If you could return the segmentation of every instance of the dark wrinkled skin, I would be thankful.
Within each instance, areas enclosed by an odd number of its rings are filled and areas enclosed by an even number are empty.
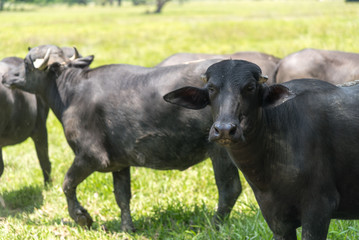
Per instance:
[[[243,61],[221,61],[209,67],[206,73],[209,83],[203,88],[186,87],[165,95],[165,100],[181,106],[200,109],[207,103],[211,105],[214,123],[209,133],[209,139],[225,146],[232,159],[241,171],[252,188],[264,217],[274,234],[274,239],[296,239],[296,228],[302,226],[302,240],[325,240],[331,218],[348,219],[359,219],[359,149],[356,147],[359,141],[359,85],[348,87],[339,87],[320,80],[306,79],[293,80],[283,84],[268,85],[259,83],[261,70],[255,64]]]
[[[282,83],[293,79],[312,78],[323,80],[336,85],[341,84],[359,79],[359,71],[358,67],[359,61],[359,54],[346,52],[314,49],[304,49],[302,50],[291,54],[281,60],[278,64],[274,76],[274,83]]]
[[[267,83],[273,83],[273,77],[277,64],[281,59],[269,54],[258,52],[244,51],[242,52],[238,52],[231,54],[216,54],[194,53],[177,53],[168,57],[157,65],[155,66],[167,66],[185,63],[206,59],[216,59],[220,60],[231,59],[238,59],[249,61],[254,63],[258,65],[262,70],[263,74],[267,75],[269,79]]]
[[[130,213],[131,188],[130,183],[130,167],[134,166],[165,170],[174,169],[183,170],[210,157],[212,161],[219,194],[218,208],[213,220],[217,222],[229,214],[241,191],[238,171],[224,149],[208,141],[207,134],[212,124],[210,109],[195,112],[174,106],[163,101],[162,96],[171,89],[189,84],[200,86],[204,84],[199,76],[213,61],[196,64],[157,68],[146,68],[128,65],[108,65],[93,69],[75,69],[79,63],[87,62],[81,58],[71,62],[66,59],[62,51],[55,46],[48,45],[32,49],[25,58],[26,70],[26,80],[16,79],[6,82],[7,85],[35,93],[43,97],[63,125],[66,138],[75,154],[74,162],[66,174],[63,187],[67,199],[69,215],[79,224],[90,227],[93,219],[77,200],[76,187],[93,172],[113,172],[114,192],[117,203],[121,210],[121,230],[133,232],[134,228]],[[50,64],[44,71],[34,69],[32,62],[38,58],[44,58],[45,52],[51,48]]]
[[[31,137],[34,142],[37,154],[43,174],[45,184],[50,183],[51,164],[49,160],[46,121],[49,109],[41,99],[32,94],[15,89],[8,89],[0,83],[0,168],[0,177],[4,170],[4,165],[1,148],[6,146],[18,144]],[[10,75],[15,76],[24,77],[25,71],[23,59],[15,57],[8,57],[0,61],[0,80],[5,79]]]

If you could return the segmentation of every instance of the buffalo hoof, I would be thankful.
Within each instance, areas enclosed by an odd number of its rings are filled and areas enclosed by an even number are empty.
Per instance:
[[[136,230],[134,226],[132,225],[134,224],[121,224],[121,231],[126,232],[136,232]]]
[[[76,223],[83,227],[91,228],[93,221],[91,217],[85,209],[78,209],[76,212]]]
[[[213,216],[211,223],[213,227],[217,230],[219,230],[220,226],[222,225],[224,221],[223,217],[220,216],[216,214],[216,215]]]
[[[52,179],[48,179],[50,180],[45,180],[44,182],[44,186],[46,190],[49,190],[53,185]]]

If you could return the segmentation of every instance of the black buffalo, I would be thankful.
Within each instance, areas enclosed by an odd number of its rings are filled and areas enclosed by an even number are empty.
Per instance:
[[[37,154],[43,174],[45,184],[50,182],[51,164],[49,160],[46,121],[49,109],[45,103],[38,97],[32,94],[16,89],[8,89],[0,83],[0,166],[0,177],[4,170],[4,165],[1,148],[7,146],[21,143],[29,137],[31,137],[34,142]],[[10,75],[15,76],[24,77],[25,73],[24,61],[20,58],[14,57],[8,57],[0,60],[0,79],[6,78]]]
[[[325,240],[331,218],[348,219],[359,219],[359,213],[359,131],[359,85],[348,87],[338,87],[324,81],[309,79],[303,79],[267,86],[258,66],[252,63],[244,61],[229,60],[220,62],[209,67],[205,75],[209,83],[203,88],[185,87],[165,95],[165,100],[188,108],[199,109],[211,104],[214,122],[209,133],[209,140],[225,146],[233,161],[243,173],[254,193],[264,217],[274,234],[275,239],[296,239],[296,228],[302,226],[302,238],[308,240]]]
[[[242,52],[238,52],[231,54],[216,54],[194,53],[178,53],[170,56],[155,66],[167,66],[185,63],[207,59],[216,59],[220,60],[231,59],[239,59],[248,61],[253,62],[260,66],[264,74],[266,74],[269,78],[267,83],[273,83],[273,76],[276,69],[277,63],[281,60],[275,56],[264,53],[251,51],[244,51]]]
[[[112,172],[116,201],[121,210],[121,229],[126,231],[134,229],[130,213],[131,190],[130,185],[130,166],[146,167],[163,170],[174,169],[183,170],[210,157],[214,167],[214,172],[219,194],[218,208],[214,220],[219,220],[229,214],[241,191],[238,171],[229,158],[225,150],[208,141],[207,134],[212,124],[210,109],[195,112],[168,104],[162,100],[163,94],[171,89],[189,84],[200,86],[205,83],[198,77],[214,61],[206,61],[201,63],[159,68],[146,68],[128,65],[108,65],[93,69],[76,69],[89,61],[93,61],[91,57],[70,60],[64,56],[63,51],[55,46],[47,45],[31,49],[25,59],[26,71],[26,78],[13,78],[5,82],[6,86],[19,88],[42,96],[63,125],[65,136],[75,155],[74,162],[66,174],[63,187],[67,199],[69,215],[80,225],[91,226],[92,218],[76,199],[76,187],[93,172]]]
[[[308,78],[314,78],[326,81],[333,84],[340,84],[359,79],[359,54],[346,52],[314,49],[306,49],[293,53],[284,58],[279,62],[275,71],[274,78],[274,83],[282,83],[293,79]]]

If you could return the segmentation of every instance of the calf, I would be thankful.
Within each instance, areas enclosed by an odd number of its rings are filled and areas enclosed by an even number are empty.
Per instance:
[[[219,193],[218,209],[214,218],[216,221],[228,215],[235,203],[241,191],[241,187],[238,171],[224,149],[207,141],[207,133],[212,124],[209,108],[198,113],[165,103],[162,99],[163,94],[171,89],[189,84],[200,86],[204,84],[198,76],[215,61],[210,60],[199,63],[159,68],[146,68],[128,65],[108,65],[93,69],[75,69],[93,58],[88,57],[69,60],[61,49],[51,44],[31,49],[25,59],[26,79],[16,76],[3,82],[6,86],[19,88],[37,94],[45,100],[62,124],[66,138],[75,155],[74,162],[66,174],[62,187],[67,199],[69,215],[79,224],[90,227],[93,221],[91,217],[78,201],[76,195],[76,187],[94,171],[105,172],[112,172],[116,201],[121,210],[121,229],[127,231],[134,229],[130,213],[130,166],[146,167],[163,170],[175,169],[183,170],[210,157],[213,163],[215,178]]]
[[[357,146],[359,141],[359,85],[348,87],[339,87],[323,81],[310,79],[303,79],[267,86],[258,66],[250,62],[235,60],[227,60],[215,64],[209,67],[204,76],[209,80],[204,88],[185,87],[165,95],[165,100],[187,108],[198,109],[211,105],[214,122],[209,133],[209,140],[225,146],[233,161],[242,172],[252,189],[265,219],[273,232],[275,239],[296,239],[296,228],[302,226],[302,238],[308,240],[325,240],[331,218],[350,219],[359,219],[359,150]]]
[[[333,84],[343,84],[343,83],[359,79],[359,70],[358,66],[359,62],[359,54],[346,52],[314,49],[305,49],[289,55],[281,60],[278,64],[274,74],[274,83],[282,83],[292,79],[309,78],[314,78],[323,80]]]
[[[186,63],[199,60],[208,59],[216,59],[220,60],[231,59],[240,59],[248,61],[253,62],[260,66],[264,74],[270,77],[269,78],[268,83],[273,83],[273,76],[276,69],[277,64],[281,59],[269,54],[258,52],[244,51],[242,52],[238,52],[231,54],[222,54],[224,55],[216,54],[192,53],[178,53],[170,56],[156,66],[167,66],[179,64]]]
[[[37,154],[43,174],[45,184],[49,183],[50,181],[51,164],[49,160],[46,121],[49,109],[40,98],[32,94],[15,89],[9,89],[0,84],[0,168],[0,177],[4,170],[4,164],[2,156],[2,147],[21,143],[29,137],[31,137],[34,142]],[[25,68],[23,59],[15,57],[10,57],[0,60],[0,79],[5,78],[9,75],[24,77],[25,73]]]

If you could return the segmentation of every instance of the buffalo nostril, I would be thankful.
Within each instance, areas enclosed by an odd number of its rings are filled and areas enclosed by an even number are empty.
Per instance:
[[[219,136],[221,131],[221,125],[217,123],[217,125],[216,123],[213,127],[214,134],[217,136]]]
[[[214,133],[218,135],[219,133],[219,131],[217,127],[214,127]]]
[[[231,125],[229,130],[229,134],[230,136],[234,136],[236,133],[237,127],[235,125]]]

